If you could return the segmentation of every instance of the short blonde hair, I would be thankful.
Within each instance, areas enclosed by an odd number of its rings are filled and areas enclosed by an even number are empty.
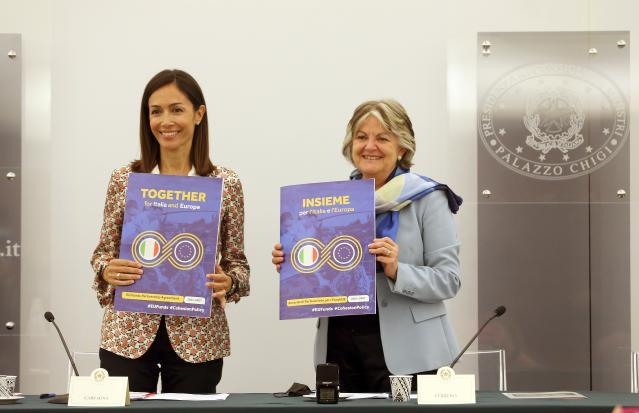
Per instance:
[[[370,116],[377,118],[385,128],[393,134],[398,137],[400,147],[406,151],[398,163],[401,168],[408,169],[413,165],[412,159],[416,150],[416,144],[411,121],[403,106],[398,102],[392,99],[380,99],[367,101],[359,105],[355,110],[346,128],[346,134],[342,146],[342,152],[345,158],[353,164],[352,153],[352,145],[353,135],[361,123]]]

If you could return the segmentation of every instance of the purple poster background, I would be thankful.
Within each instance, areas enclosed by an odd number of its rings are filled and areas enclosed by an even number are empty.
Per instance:
[[[347,181],[295,185],[281,188],[280,240],[286,257],[280,271],[280,319],[289,319],[376,313],[375,279],[375,257],[369,253],[367,246],[375,237],[374,180],[354,180]]]
[[[121,258],[137,261],[143,265],[144,273],[140,280],[129,286],[116,288],[115,305],[116,310],[180,316],[209,317],[211,310],[211,290],[205,286],[206,274],[214,271],[216,259],[221,196],[223,182],[220,178],[131,173],[128,185],[120,251]]]

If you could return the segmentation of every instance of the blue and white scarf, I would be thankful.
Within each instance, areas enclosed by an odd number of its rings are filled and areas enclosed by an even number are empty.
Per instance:
[[[376,230],[376,234],[377,238],[388,237],[395,240],[399,222],[399,211],[410,203],[423,197],[437,190],[443,190],[446,194],[451,212],[456,213],[463,201],[461,197],[454,193],[447,185],[439,183],[427,177],[412,173],[408,170],[397,167],[393,177],[375,192]],[[355,170],[351,175],[351,179],[362,179],[361,171]]]

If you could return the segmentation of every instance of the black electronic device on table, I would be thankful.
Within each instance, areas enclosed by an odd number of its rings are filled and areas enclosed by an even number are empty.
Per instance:
[[[338,365],[330,363],[316,365],[316,400],[318,404],[334,404],[338,403],[339,397],[339,370]]]

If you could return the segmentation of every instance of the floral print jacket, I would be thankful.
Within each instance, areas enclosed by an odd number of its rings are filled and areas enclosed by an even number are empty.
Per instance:
[[[115,311],[113,306],[114,296],[114,287],[105,282],[101,273],[110,260],[118,257],[119,251],[128,179],[131,172],[130,165],[113,170],[108,187],[99,242],[91,258],[91,262],[95,275],[92,288],[96,291],[98,301],[105,309],[101,330],[101,348],[119,355],[130,358],[138,358],[146,352],[153,342],[161,321],[161,315]],[[220,264],[225,273],[233,279],[233,288],[227,295],[227,302],[238,302],[242,296],[249,296],[249,267],[244,252],[244,199],[241,183],[236,173],[228,168],[216,166],[211,176],[222,178],[224,182],[218,244],[218,252],[221,257]],[[229,329],[224,309],[214,300],[210,318],[166,316],[165,321],[169,338],[175,352],[184,360],[190,362],[203,362],[225,357],[230,355],[230,344]]]

